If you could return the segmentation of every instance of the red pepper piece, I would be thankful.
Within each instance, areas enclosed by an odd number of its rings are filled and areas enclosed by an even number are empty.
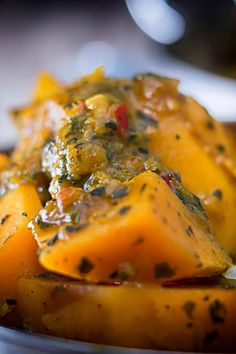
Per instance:
[[[175,187],[173,182],[169,176],[164,173],[160,173],[160,177],[165,180],[165,181],[169,187],[173,190],[174,186]]]
[[[86,108],[86,105],[84,101],[80,100],[77,101],[77,102],[80,107],[84,109]]]
[[[118,131],[122,134],[124,134],[127,130],[129,126],[128,116],[126,104],[124,102],[117,107],[115,111],[115,115],[117,120],[118,126]]]

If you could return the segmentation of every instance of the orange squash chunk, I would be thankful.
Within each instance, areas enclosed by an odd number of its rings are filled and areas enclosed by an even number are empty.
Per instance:
[[[203,203],[212,225],[214,234],[219,242],[232,254],[236,254],[236,220],[234,216],[236,212],[236,194],[235,190],[236,164],[235,139],[220,122],[213,119],[203,107],[191,98],[180,94],[177,89],[177,84],[176,80],[161,78],[151,74],[138,75],[140,76],[134,82],[134,91],[136,98],[136,105],[145,114],[158,122],[157,129],[149,129],[150,144],[149,149],[160,158],[165,165],[179,173],[186,188],[199,197]]]
[[[224,289],[218,285],[194,286],[179,288],[164,288],[157,285],[132,284],[117,286],[84,284],[79,282],[62,279],[22,278],[19,283],[19,304],[22,324],[33,331],[68,338],[91,342],[140,348],[150,348],[167,350],[196,351],[232,352],[235,348],[236,304],[235,300],[236,292],[235,288]]]
[[[33,94],[33,100],[37,102],[38,100],[39,102],[49,98],[63,89],[63,85],[47,72],[41,72],[39,76],[38,77],[36,85]]]
[[[236,253],[236,240],[235,236],[236,222],[234,217],[236,204],[235,181],[218,162],[217,163],[211,155],[206,153],[206,149],[200,140],[196,138],[194,131],[188,123],[175,116],[170,116],[160,121],[159,128],[151,138],[151,144],[153,149],[157,151],[164,163],[171,168],[179,172],[186,187],[191,191],[200,197],[206,209],[206,211],[212,223],[214,234],[219,242],[231,253]],[[218,125],[213,120],[212,124]]]
[[[231,261],[211,234],[207,218],[198,210],[190,211],[173,192],[162,178],[156,174],[149,171],[141,174],[123,185],[127,193],[121,198],[116,200],[104,214],[98,216],[99,211],[95,212],[86,224],[70,226],[66,225],[61,227],[52,234],[52,230],[45,230],[34,229],[41,250],[40,255],[40,262],[47,270],[77,278],[85,277],[87,279],[95,281],[127,280],[140,281],[156,281],[161,282],[171,279],[176,279],[206,276],[221,272],[230,265]]]
[[[16,299],[17,295],[18,277],[25,275],[33,275],[42,272],[42,268],[39,264],[37,254],[37,245],[30,230],[26,227],[29,221],[41,208],[41,203],[34,186],[29,184],[25,184],[14,190],[8,192],[0,201],[0,285],[0,305],[3,300],[8,297]]]

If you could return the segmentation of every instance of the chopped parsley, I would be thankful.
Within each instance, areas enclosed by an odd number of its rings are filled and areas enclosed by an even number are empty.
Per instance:
[[[119,128],[118,127],[116,123],[112,121],[107,122],[105,123],[105,127],[109,128],[115,131]]]
[[[218,189],[217,189],[213,191],[212,195],[220,200],[222,200],[223,193],[222,190]]]
[[[50,246],[54,245],[58,240],[58,232],[57,234],[47,241],[47,245]]]
[[[0,220],[0,225],[2,225],[7,221],[10,216],[11,215],[7,214]]]
[[[217,150],[221,153],[224,153],[225,151],[225,146],[221,144],[217,144],[216,146]]]
[[[98,188],[94,189],[90,192],[92,196],[101,196],[105,194],[105,187],[103,186],[99,186],[101,187],[96,187]]]
[[[147,155],[149,152],[147,148],[142,147],[138,147],[139,152],[145,155]]]
[[[208,120],[206,123],[206,127],[210,130],[214,130],[215,129],[215,125],[213,121],[214,120]]]
[[[145,183],[141,186],[140,191],[141,193],[146,189],[147,185],[147,183]]]
[[[17,300],[12,298],[6,298],[5,301],[6,304],[10,306],[15,305],[17,304]]]
[[[190,224],[186,229],[185,232],[186,230],[187,235],[191,237],[191,236],[195,235],[194,234],[193,230]]]
[[[119,199],[125,197],[127,194],[128,196],[128,188],[126,187],[122,187],[116,190],[111,193],[111,198],[114,199]]]
[[[75,233],[80,231],[88,226],[88,224],[82,224],[77,226],[67,225],[65,227],[65,231],[70,234]]]
[[[219,337],[219,332],[216,330],[214,330],[210,332],[207,332],[204,338],[204,343],[207,347],[208,346],[215,340]]]
[[[131,206],[126,206],[122,207],[119,211],[119,214],[122,215],[126,214],[131,208]]]
[[[216,299],[214,302],[209,305],[209,310],[211,318],[213,323],[223,323],[226,315],[227,310],[226,309],[224,305],[220,300]]]
[[[158,264],[157,264],[154,269],[154,274],[156,279],[165,278],[171,277],[175,275],[176,272],[175,271],[167,262],[163,262]]]
[[[42,229],[48,228],[52,225],[42,220],[38,217],[36,217],[35,220],[38,226]]]
[[[137,111],[137,118],[143,121],[148,124],[157,126],[157,122],[152,116],[145,113],[141,111]]]
[[[121,281],[126,281],[130,278],[134,276],[136,273],[134,266],[129,262],[125,262],[121,264],[120,264],[117,269],[116,269],[109,274],[109,278],[112,279],[117,279]]]
[[[78,265],[77,270],[78,268],[79,273],[83,275],[86,274],[90,273],[94,268],[95,267],[93,263],[86,257],[83,257]]]
[[[191,319],[193,318],[193,313],[196,307],[196,303],[190,300],[186,302],[185,302],[183,306],[183,310],[186,312],[187,316]]]

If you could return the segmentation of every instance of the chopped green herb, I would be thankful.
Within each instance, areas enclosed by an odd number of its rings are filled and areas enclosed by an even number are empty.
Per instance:
[[[135,240],[132,244],[132,246],[137,246],[143,243],[144,242],[144,238],[143,237],[139,237],[139,238]]]
[[[145,183],[141,186],[140,191],[141,193],[146,189],[147,185],[147,183]]]
[[[79,269],[80,274],[87,274],[92,271],[93,268],[94,270],[94,265],[88,258],[84,257],[83,257],[80,262],[78,266],[78,271]]]
[[[203,300],[206,301],[210,300],[209,299],[209,295],[205,295],[207,296],[204,296]]]
[[[47,228],[51,226],[51,224],[45,222],[40,219],[41,218],[36,217],[35,222],[36,220],[37,225],[42,229],[43,229]]]
[[[137,111],[137,118],[141,120],[146,122],[147,123],[151,125],[153,125],[157,126],[157,122],[152,116],[145,113],[141,111]]]
[[[119,214],[122,215],[126,214],[131,208],[131,206],[126,206],[122,207],[119,211]]]
[[[75,226],[69,225],[65,226],[65,231],[70,234],[78,232],[88,226],[88,224],[80,224],[82,225]]]
[[[71,214],[71,217],[73,224],[77,225],[79,222],[81,214],[81,213],[80,209],[79,211],[77,211]]]
[[[175,275],[175,271],[167,262],[163,262],[158,264],[157,264],[154,269],[155,278],[157,279],[162,278],[166,278],[171,277]]]
[[[66,181],[67,181],[68,177],[65,173],[64,175],[59,176],[58,179],[58,183],[61,184]]]
[[[138,135],[137,137],[137,134],[130,134],[128,137],[128,143],[130,143],[134,141],[136,138],[137,140]]]
[[[78,138],[76,137],[72,137],[68,142],[68,144],[72,144],[77,142],[78,140]]]
[[[51,246],[57,242],[58,240],[58,232],[57,234],[47,241],[47,245],[50,246]]]
[[[213,121],[214,120],[208,120],[206,124],[207,128],[211,130],[214,130],[215,129],[215,125]]]
[[[142,147],[138,147],[139,152],[145,155],[147,155],[149,152],[147,148]]]
[[[105,188],[106,187],[103,186],[99,187],[95,189],[92,190],[91,193],[92,196],[101,196],[105,194]]]
[[[42,273],[36,276],[37,278],[41,278],[45,279],[49,278],[53,276],[53,273],[49,272],[44,272],[46,273]]]
[[[17,300],[12,298],[6,298],[5,301],[6,304],[10,306],[12,305],[16,305],[17,304]]]
[[[10,216],[9,214],[5,215],[0,221],[0,225],[2,225],[7,221]]]
[[[216,147],[218,151],[222,153],[225,152],[225,146],[221,144],[217,144]]]
[[[113,279],[117,278],[119,273],[118,274],[118,270],[114,270],[109,274],[109,278],[112,279]]]
[[[223,193],[222,190],[218,189],[217,189],[211,194],[220,200],[222,200]]]
[[[72,108],[73,106],[73,102],[71,102],[67,104],[63,107],[68,108]]]
[[[190,225],[186,228],[185,232],[186,230],[187,235],[191,237],[192,235],[193,237],[194,233],[192,227]]]
[[[105,127],[109,128],[115,131],[116,131],[118,127],[116,123],[112,121],[107,122],[105,123]]]
[[[179,188],[175,188],[174,191],[174,192],[177,196],[182,202],[183,204],[187,206],[190,211],[193,212],[197,209],[199,211],[203,214],[205,214],[205,211],[199,198],[195,195],[191,193],[192,194],[186,194],[184,190]]]
[[[209,307],[209,311],[211,316],[212,321],[215,323],[223,323],[224,321],[225,316],[227,311],[224,305],[220,300],[216,299],[213,303],[211,303]]]
[[[20,214],[24,217],[27,217],[28,216],[26,212],[22,212],[22,214]]]
[[[119,199],[125,197],[128,193],[128,188],[126,187],[122,187],[112,192],[111,197],[113,199]]]
[[[117,279],[123,281],[127,281],[128,279],[136,274],[136,272],[133,265],[131,263],[127,262],[120,264],[117,269],[110,273],[109,278],[112,279]]]
[[[107,150],[106,155],[108,161],[111,160],[114,155],[114,153],[113,149],[109,146]]]
[[[205,337],[204,338],[204,342],[206,346],[208,346],[215,340],[219,337],[219,332],[217,330],[213,330],[213,331],[206,333]]]
[[[176,140],[180,140],[180,135],[178,134],[175,135]]]
[[[196,307],[196,303],[190,300],[186,302],[185,302],[183,306],[183,310],[186,312],[187,316],[191,319],[193,318],[193,313]]]

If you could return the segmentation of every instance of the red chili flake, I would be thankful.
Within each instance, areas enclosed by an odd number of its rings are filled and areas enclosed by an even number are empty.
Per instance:
[[[164,173],[160,173],[160,177],[165,180],[165,181],[170,188],[173,189],[174,185],[173,186],[173,182],[169,176]]]
[[[86,105],[84,101],[80,100],[77,101],[77,102],[80,107],[84,109],[86,108]]]
[[[129,124],[128,117],[127,108],[125,103],[122,103],[117,107],[115,111],[115,115],[117,120],[118,126],[118,131],[122,134],[123,134],[127,131]]]

